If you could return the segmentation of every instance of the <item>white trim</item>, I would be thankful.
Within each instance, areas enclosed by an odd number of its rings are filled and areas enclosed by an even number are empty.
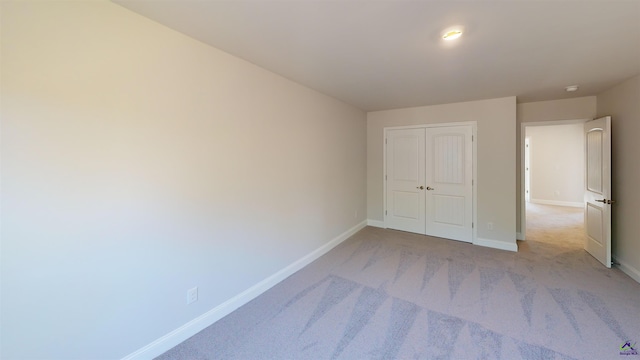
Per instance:
[[[516,235],[516,240],[518,240],[525,241],[526,239],[521,232],[517,232]]]
[[[520,165],[521,165],[519,170],[521,175],[520,178],[520,192],[519,196],[521,197],[520,210],[520,230],[521,234],[526,235],[526,197],[525,190],[526,192],[525,177],[526,176],[525,169],[525,155],[526,123],[521,123],[520,134],[520,143],[519,145],[521,150],[520,157]]]
[[[387,156],[386,158],[387,152],[387,138],[388,128],[384,127],[383,130],[383,188],[383,214],[382,212],[383,218],[383,228],[387,228],[386,224],[387,220]]]
[[[126,356],[121,360],[134,360],[151,359],[160,355],[219,320],[230,313],[257,297],[269,289],[312,262],[320,257],[342,242],[347,239],[367,225],[367,221],[363,221],[350,229],[339,235],[327,243],[267,278],[189,322],[165,335],[140,349]]]
[[[584,208],[584,203],[582,202],[575,202],[561,201],[551,200],[535,199],[531,199],[530,201],[531,203],[547,205],[563,206],[570,207]]]
[[[367,219],[367,225],[370,226],[380,228],[385,228],[385,224],[384,221],[375,220],[369,219]]]
[[[473,179],[472,184],[472,199],[473,203],[472,208],[472,236],[471,243],[475,244],[477,240],[478,236],[478,221],[477,216],[478,214],[477,209],[478,199],[477,201],[478,193],[478,188],[477,190],[478,182],[478,150],[477,146],[478,142],[477,127],[477,121],[473,121],[471,125],[472,125],[472,146],[473,156],[472,175]]]
[[[636,281],[636,282],[640,283],[640,270],[637,269],[628,264],[621,260],[614,257],[614,259],[613,257],[614,262],[619,263],[619,264],[618,268],[623,272]]]
[[[525,201],[530,201],[531,197],[531,169],[530,165],[532,161],[531,157],[532,151],[531,152],[532,146],[532,140],[530,137],[526,137],[525,133],[523,152],[524,150],[523,163],[524,183],[524,191]],[[526,186],[528,182],[528,187]]]
[[[516,243],[507,243],[507,242],[490,239],[481,238],[477,238],[474,244],[476,245],[493,248],[497,249],[510,251],[517,252],[518,248]]]

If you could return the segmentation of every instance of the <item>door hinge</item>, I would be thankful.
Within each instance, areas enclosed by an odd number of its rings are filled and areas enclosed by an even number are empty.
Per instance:
[[[385,144],[389,143],[387,142],[387,138],[385,138]]]
[[[385,180],[387,180],[387,175],[385,175]]]
[[[472,134],[472,143],[474,140],[474,136]]]
[[[385,210],[385,215],[387,215],[387,210]]]
[[[474,223],[472,221],[472,228],[474,228]]]

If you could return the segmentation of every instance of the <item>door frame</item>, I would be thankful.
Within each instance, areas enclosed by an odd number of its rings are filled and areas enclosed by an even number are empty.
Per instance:
[[[561,120],[555,121],[525,122],[521,123],[520,136],[520,176],[520,183],[521,187],[520,196],[520,232],[517,232],[516,240],[526,240],[526,209],[525,178],[526,174],[525,169],[525,150],[526,128],[528,127],[561,125],[582,124],[595,119],[587,119]]]
[[[441,127],[460,126],[471,126],[472,132],[472,219],[472,244],[477,245],[477,227],[474,225],[477,224],[477,149],[477,121],[467,121],[465,122],[431,123],[427,124],[420,124],[403,126],[383,127],[383,137],[382,141],[383,145],[383,172],[382,176],[383,184],[383,208],[385,212],[387,209],[387,182],[386,178],[387,170],[387,161],[386,140],[388,131],[407,129],[421,129]],[[387,215],[383,213],[383,222],[384,228],[387,228]]]
[[[524,172],[525,176],[524,181],[525,186],[524,190],[525,194],[525,201],[528,202],[530,201],[531,189],[531,146],[532,142],[530,138],[525,137],[524,158]]]

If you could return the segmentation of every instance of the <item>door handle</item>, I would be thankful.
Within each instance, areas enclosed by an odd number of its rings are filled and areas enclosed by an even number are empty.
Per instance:
[[[435,190],[435,189],[428,186],[427,186],[426,190],[427,188],[428,191]]]
[[[601,202],[607,204],[611,204],[615,203],[615,200],[611,200],[603,199],[601,200],[594,200],[597,202]]]
[[[424,189],[424,186],[420,186],[416,188],[419,189],[421,190]]]

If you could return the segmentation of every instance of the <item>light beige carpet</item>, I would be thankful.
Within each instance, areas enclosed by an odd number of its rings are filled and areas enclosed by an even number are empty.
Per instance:
[[[629,349],[624,344],[640,343],[640,285],[617,269],[607,269],[582,249],[577,235],[558,235],[568,230],[562,225],[554,236],[551,227],[537,231],[533,217],[530,228],[531,241],[519,242],[520,251],[515,253],[398,231],[367,227],[319,259],[221,320],[164,354],[158,359],[509,359],[636,359],[636,355],[620,355]]]
[[[528,240],[538,241],[563,247],[568,247],[583,248],[585,236],[584,225],[584,213],[582,208],[546,205],[527,203],[526,208],[527,212],[526,221],[527,219],[526,238]]]

